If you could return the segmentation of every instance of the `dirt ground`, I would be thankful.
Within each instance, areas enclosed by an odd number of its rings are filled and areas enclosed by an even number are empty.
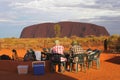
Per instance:
[[[13,71],[9,70],[10,69],[12,68],[12,64],[5,64],[4,61],[0,61],[0,64],[3,64],[2,66],[0,65],[0,80],[120,80],[120,53],[119,54],[113,53],[102,53],[100,57],[100,63],[101,61],[100,69],[96,69],[96,68],[95,64],[92,68],[86,70],[86,73],[82,71],[75,73],[77,72],[73,72],[65,71],[64,73],[54,72],[56,73],[45,72],[45,74],[43,75],[34,75],[32,71],[31,71],[27,74],[21,74],[23,75],[18,74],[18,72],[17,71]],[[0,55],[5,54],[9,55],[10,56],[12,55],[11,50],[6,49],[2,49],[1,51],[0,49]],[[26,52],[26,50],[17,50],[18,54],[19,57],[23,57]],[[7,67],[8,69],[8,70],[4,70],[3,68],[3,67]],[[3,70],[1,70],[2,68]],[[19,62],[18,63],[19,65]]]

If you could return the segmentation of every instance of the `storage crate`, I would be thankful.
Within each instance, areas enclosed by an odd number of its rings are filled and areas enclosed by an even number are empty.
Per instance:
[[[17,66],[18,72],[18,74],[27,74],[28,72],[28,65],[19,65]]]

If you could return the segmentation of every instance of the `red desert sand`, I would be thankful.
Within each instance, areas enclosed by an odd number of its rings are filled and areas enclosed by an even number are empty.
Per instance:
[[[65,71],[64,73],[54,72],[56,73],[51,73],[50,70],[49,61],[46,61],[45,72],[45,74],[43,75],[34,75],[33,72],[32,66],[32,62],[15,61],[7,60],[0,60],[0,80],[120,80],[120,53],[116,54],[118,53],[103,53],[103,51],[100,57],[100,63],[101,61],[100,69],[96,69],[95,63],[93,67],[88,70],[88,67],[86,71],[86,72],[81,71],[76,73],[77,72],[71,72]],[[27,65],[25,64],[29,65],[28,72],[28,74],[18,74],[17,66],[20,65]],[[9,55],[11,58],[12,53],[11,50],[7,49],[1,49],[0,51],[0,55],[5,54]],[[18,49],[17,52],[19,57],[23,57],[26,52],[26,50],[22,50]]]

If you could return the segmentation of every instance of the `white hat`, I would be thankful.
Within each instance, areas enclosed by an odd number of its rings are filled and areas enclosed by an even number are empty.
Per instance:
[[[55,44],[60,44],[59,40],[55,40]]]

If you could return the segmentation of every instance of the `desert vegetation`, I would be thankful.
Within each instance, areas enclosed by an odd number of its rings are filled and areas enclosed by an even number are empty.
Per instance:
[[[108,38],[108,43],[109,51],[112,52],[120,52],[120,35],[113,35]]]
[[[97,37],[92,35],[90,36],[88,36],[83,38],[75,36],[73,36],[69,38],[65,37],[63,38],[55,37],[57,38],[6,38],[0,39],[0,49],[24,49],[31,48],[36,49],[49,48],[53,46],[54,45],[54,41],[57,39],[60,40],[61,44],[65,47],[66,50],[69,49],[70,45],[71,46],[72,41],[76,40],[77,41],[86,49],[87,48],[92,48],[90,47],[98,48],[99,46],[103,46],[104,40],[104,39],[108,39],[108,51],[113,52],[120,52],[120,35],[113,35],[108,37],[106,36]]]

